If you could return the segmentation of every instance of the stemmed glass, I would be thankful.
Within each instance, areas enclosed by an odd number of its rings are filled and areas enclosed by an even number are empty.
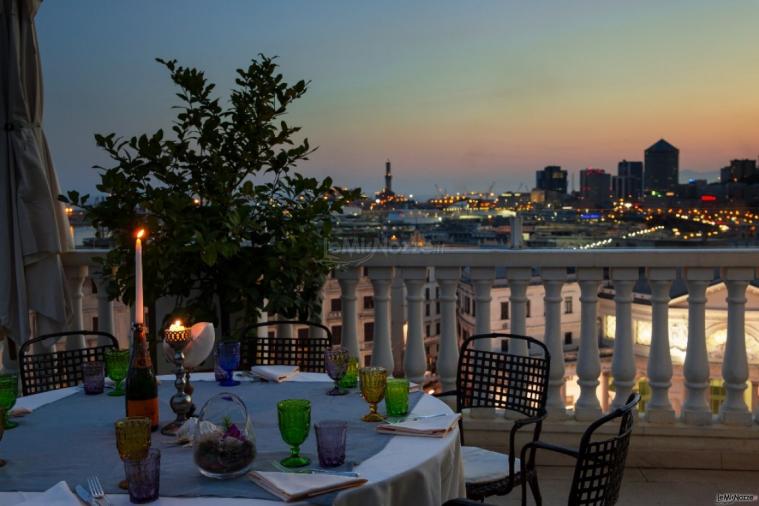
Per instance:
[[[340,381],[346,373],[349,359],[349,353],[346,348],[337,346],[331,349],[325,350],[325,365],[328,376],[334,381],[334,387],[326,393],[329,395],[344,395],[349,392],[345,389],[341,388]]]
[[[123,386],[123,381],[127,376],[129,365],[129,350],[119,350],[111,349],[105,351],[105,355],[106,371],[108,376],[115,384],[115,388],[106,395],[113,396],[122,396],[125,394]]]
[[[291,454],[279,462],[287,468],[303,467],[310,463],[310,459],[304,457],[299,454],[299,447],[307,438],[310,430],[311,408],[310,401],[299,399],[286,399],[278,402],[277,407],[280,433],[284,441],[291,446]]]
[[[359,370],[360,388],[363,396],[370,406],[370,412],[363,416],[362,420],[368,422],[379,422],[385,420],[377,411],[377,404],[384,398],[387,379],[387,372],[385,368],[381,367],[364,367]]]
[[[128,417],[119,419],[115,423],[115,430],[117,447],[121,460],[139,461],[147,457],[151,444],[151,419],[148,417]],[[127,480],[123,480],[118,484],[121,489],[127,489]]]
[[[234,371],[240,364],[240,341],[221,341],[217,346],[219,364],[227,373],[227,377],[219,383],[222,386],[237,386],[241,382],[234,380]]]
[[[0,408],[5,409],[4,423],[3,425],[4,429],[11,429],[17,427],[18,423],[10,420],[10,415],[12,407],[15,405],[18,395],[18,376],[15,374],[2,374],[0,377]]]

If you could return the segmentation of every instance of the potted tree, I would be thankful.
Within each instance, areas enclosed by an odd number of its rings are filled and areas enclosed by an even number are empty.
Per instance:
[[[294,140],[300,129],[283,120],[289,106],[306,93],[308,82],[286,83],[273,59],[260,55],[245,69],[237,69],[236,84],[226,103],[213,96],[214,86],[200,70],[179,66],[175,60],[156,60],[165,66],[178,89],[179,106],[169,136],[162,130],[125,139],[113,134],[95,135],[96,144],[106,151],[113,163],[109,167],[96,166],[100,173],[99,191],[107,196],[94,204],[87,195],[70,192],[60,200],[83,208],[94,226],[108,230],[114,245],[101,261],[108,276],[109,297],[131,303],[134,295],[133,232],[139,225],[149,229],[149,244],[144,253],[145,298],[151,301],[163,296],[175,297],[177,311],[189,320],[217,322],[223,336],[233,335],[233,315],[240,315],[243,323],[254,321],[261,310],[285,316],[305,318],[320,311],[318,294],[332,265],[327,246],[332,230],[331,215],[359,196],[359,191],[336,188],[330,178],[320,180],[294,172],[293,168],[313,151],[307,139]]]

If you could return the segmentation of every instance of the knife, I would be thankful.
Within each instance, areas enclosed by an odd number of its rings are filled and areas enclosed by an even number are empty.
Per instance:
[[[78,483],[75,487],[75,492],[80,499],[84,502],[90,506],[98,506],[98,504],[88,490],[81,486]]]

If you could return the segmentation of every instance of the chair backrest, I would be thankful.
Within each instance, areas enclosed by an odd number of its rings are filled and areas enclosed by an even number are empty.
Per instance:
[[[545,345],[536,339],[525,336],[502,333],[492,333],[472,336],[464,341],[460,351],[457,375],[457,411],[467,408],[502,408],[519,412],[529,417],[539,416],[544,412],[546,404],[550,362],[550,355]],[[505,351],[487,351],[474,347],[485,343],[490,350],[495,343],[502,348],[504,341],[510,345],[517,340],[525,341],[530,351],[538,350],[542,352],[540,356],[529,354],[525,356],[510,353],[511,346]]]
[[[77,385],[83,381],[82,363],[90,361],[105,361],[105,350],[119,348],[117,339],[109,333],[96,331],[69,331],[58,333],[42,335],[27,341],[21,346],[19,353],[20,372],[22,391],[23,396]],[[41,353],[32,353],[31,346],[44,341],[53,341],[52,345],[60,339],[74,336],[95,336],[106,343],[92,347],[88,347]]]
[[[569,501],[570,506],[611,506],[617,502],[634,421],[634,408],[640,400],[640,393],[633,393],[628,398],[625,405],[592,423],[585,432],[581,440]],[[596,430],[606,424],[611,423],[618,418],[620,423],[619,430],[611,437],[599,437],[594,434]]]
[[[325,372],[324,352],[330,348],[334,339],[332,334],[328,328],[320,323],[304,321],[270,321],[255,324],[247,327],[242,333],[241,341],[241,352],[240,369],[246,370],[255,365],[297,365],[302,372]],[[321,329],[326,337],[283,338],[277,336],[258,337],[256,333],[258,328],[278,325],[298,325]]]

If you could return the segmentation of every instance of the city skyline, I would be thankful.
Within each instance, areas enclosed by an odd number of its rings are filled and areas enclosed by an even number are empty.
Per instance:
[[[90,167],[107,161],[94,145],[93,134],[112,132],[127,136],[169,127],[175,97],[169,79],[153,57],[169,57],[207,71],[222,96],[227,93],[236,69],[260,52],[278,56],[286,80],[311,79],[311,89],[293,109],[289,122],[300,125],[318,151],[299,170],[309,175],[332,176],[338,184],[362,187],[368,194],[381,189],[384,159],[392,159],[397,191],[433,196],[436,184],[451,191],[484,190],[495,180],[495,191],[533,187],[535,171],[556,164],[574,174],[589,166],[614,172],[619,160],[643,160],[643,151],[660,137],[680,148],[680,181],[695,177],[718,178],[719,170],[735,158],[756,158],[759,151],[759,98],[751,87],[759,78],[750,50],[759,34],[752,20],[759,14],[759,3],[731,4],[729,9],[707,2],[637,2],[634,9],[588,2],[531,6],[514,3],[357,5],[335,2],[273,4],[229,3],[223,9],[199,2],[109,3],[82,1],[70,4],[43,3],[37,18],[45,83],[45,125],[62,188],[92,191],[99,177]]]

